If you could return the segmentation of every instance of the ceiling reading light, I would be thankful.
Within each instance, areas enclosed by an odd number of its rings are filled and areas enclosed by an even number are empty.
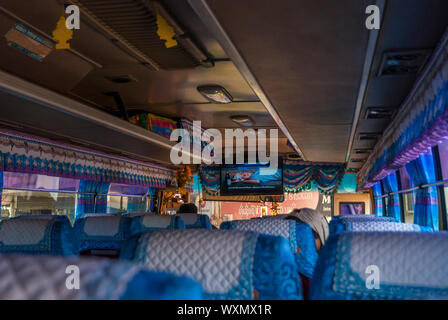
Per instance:
[[[216,85],[204,85],[206,86],[201,86],[197,87],[197,90],[208,100],[213,103],[222,104],[227,104],[232,102],[233,100],[232,96],[228,93],[226,89],[220,86]]]
[[[234,122],[240,125],[240,126],[249,127],[253,126],[255,123],[249,116],[245,115],[233,115],[235,116],[230,116],[230,119]]]

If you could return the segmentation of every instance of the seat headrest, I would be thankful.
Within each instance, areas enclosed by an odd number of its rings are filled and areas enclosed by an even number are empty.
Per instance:
[[[194,229],[198,228],[207,229],[212,229],[212,228],[209,217],[208,216],[204,214],[187,213],[183,213],[181,214],[177,214],[177,216],[181,217],[184,223],[186,229]]]
[[[419,226],[420,225],[397,222],[383,221],[374,220],[372,221],[364,221],[358,222],[344,221],[336,225],[333,229],[333,235],[343,232],[370,232],[379,231],[410,232],[431,232],[434,230],[432,228]]]
[[[330,238],[320,253],[319,258],[311,284],[311,298],[316,299],[448,299],[448,277],[446,277],[446,267],[448,263],[448,233],[400,232],[359,232],[353,233],[347,232]],[[373,276],[377,279],[378,286],[374,287]]]
[[[0,255],[0,282],[9,284],[0,286],[0,300],[27,300],[31,299],[36,300],[65,300],[80,299],[84,300],[135,299],[141,300],[154,299],[202,299],[202,289],[200,284],[189,278],[176,276],[171,274],[151,272],[135,264],[124,261],[115,261],[108,259],[76,258],[66,258],[45,256]],[[74,289],[67,287],[67,283],[78,288]]]
[[[362,215],[358,216],[337,216],[332,218],[329,224],[329,227],[330,235],[338,233],[345,229],[345,227],[340,225],[347,223],[364,222],[372,222],[376,221],[383,222],[397,222],[394,218],[390,217],[378,217],[370,215]]]
[[[276,237],[248,232],[195,229],[193,230],[169,230],[145,232],[128,240],[121,251],[121,258],[128,259],[141,263],[155,271],[166,271],[193,278],[202,284],[206,299],[253,299],[257,290],[259,299],[296,299],[301,298],[301,290],[294,258],[285,239],[281,237]]]
[[[151,213],[134,212],[132,213],[128,213],[127,216],[130,217],[146,216],[151,216],[155,215],[155,214],[151,212]]]
[[[5,253],[22,253],[40,255],[46,254],[49,255],[61,255],[66,256],[76,254],[75,242],[72,227],[68,224],[52,219],[43,219],[22,218],[18,219],[13,219],[3,220],[0,224],[0,252]]]
[[[143,216],[139,216],[132,218],[131,227],[131,235],[135,235],[141,233],[145,231],[156,230],[164,230],[183,229],[185,228],[183,220],[180,216],[170,215],[145,215]]]
[[[311,279],[318,256],[314,236],[311,227],[304,223],[293,220],[281,219],[252,219],[250,220],[239,220],[224,222],[221,224],[220,229],[225,230],[234,230],[249,231],[276,236],[281,236],[287,239],[291,250],[294,254],[298,269],[300,273]]]
[[[74,231],[78,241],[78,246],[79,252],[95,249],[108,249],[119,250],[124,242],[130,235],[130,223],[131,219],[123,216],[91,216],[76,220],[74,227]]]
[[[68,217],[64,215],[20,215],[13,218],[14,219],[34,219],[51,220],[55,220],[71,225],[71,223]]]
[[[371,221],[387,221],[396,222],[395,218],[391,217],[376,216],[370,215],[340,215],[332,218],[332,221],[350,221],[354,222]]]

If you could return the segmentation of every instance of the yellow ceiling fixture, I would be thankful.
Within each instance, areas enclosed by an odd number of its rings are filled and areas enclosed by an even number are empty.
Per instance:
[[[52,32],[53,40],[57,42],[55,47],[57,48],[55,49],[70,49],[70,44],[68,41],[72,39],[73,35],[73,31],[67,28],[66,24],[66,20],[64,16],[61,16],[58,21],[56,27],[56,29]]]
[[[157,27],[157,33],[158,35],[161,40],[165,40],[165,47],[168,48],[174,47],[178,45],[178,41],[173,38],[177,35],[176,34],[173,27],[166,21],[166,19],[161,16],[156,7]]]

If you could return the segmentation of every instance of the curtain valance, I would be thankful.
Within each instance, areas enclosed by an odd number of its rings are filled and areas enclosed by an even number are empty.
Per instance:
[[[154,166],[124,158],[114,157],[101,153],[85,149],[57,143],[45,139],[28,136],[7,130],[0,130],[0,170],[5,171],[31,173],[87,180],[149,186],[156,188],[165,188],[168,182],[172,180],[175,175],[175,171],[162,167]]]
[[[447,105],[448,83],[448,31],[447,31],[427,66],[420,76],[410,94],[403,104],[394,120],[387,129],[358,175],[358,184],[361,189],[369,188],[390,174],[426,152],[432,147],[436,145],[448,137],[448,110]]]
[[[294,164],[286,163],[283,165],[284,185],[284,191],[290,193],[295,193],[303,191],[310,190],[312,182],[316,186],[319,192],[327,194],[331,194],[337,191],[338,186],[344,174],[344,165],[327,165],[305,164]],[[202,188],[205,193],[212,196],[220,196],[220,166],[201,166],[199,173]]]

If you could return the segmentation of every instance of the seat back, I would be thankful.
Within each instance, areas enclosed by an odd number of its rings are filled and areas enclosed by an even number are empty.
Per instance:
[[[186,229],[212,229],[212,228],[209,217],[208,216],[204,214],[184,213],[182,214],[177,214],[177,216],[181,217],[184,223]]]
[[[68,217],[64,215],[20,215],[13,218],[14,219],[35,219],[50,220],[54,220],[59,221],[66,224],[71,225],[71,223]]]
[[[431,232],[434,230],[429,227],[425,227],[414,224],[403,223],[399,222],[381,221],[375,220],[377,221],[364,221],[358,222],[344,221],[337,224],[332,235],[337,234],[343,232],[363,232],[384,231],[407,232]]]
[[[130,223],[131,219],[123,216],[91,216],[79,219],[75,222],[74,229],[75,235],[77,239],[78,252],[82,252],[92,250],[120,250],[124,242],[130,235]]]
[[[317,259],[317,251],[314,236],[311,227],[304,223],[292,220],[278,219],[255,219],[253,220],[239,220],[224,222],[221,224],[220,229],[225,230],[234,230],[249,231],[276,236],[281,236],[287,239],[291,249],[294,254],[298,269],[301,274],[311,279]]]
[[[202,299],[202,290],[200,284],[186,277],[179,277],[171,274],[151,272],[137,265],[124,261],[120,262],[107,259],[77,258],[69,258],[42,256],[4,255],[0,256],[0,284],[0,300],[7,300],[55,300],[70,300],[75,299],[90,300],[99,299],[103,300],[116,299]],[[73,287],[67,287],[67,283]],[[76,279],[75,274],[80,276]]]
[[[18,253],[38,255],[56,255],[67,256],[77,254],[75,241],[72,227],[68,224],[52,219],[15,218],[4,220],[0,223],[0,253]]]
[[[321,251],[311,284],[310,298],[315,299],[448,299],[448,279],[446,275],[448,262],[448,233],[444,232],[436,233],[414,232],[347,232],[331,237]],[[376,279],[379,286],[374,287],[373,276],[377,275]]]
[[[247,232],[197,229],[192,230],[171,230],[149,231],[133,237],[127,241],[121,252],[121,258],[141,263],[150,269],[156,271],[165,271],[193,278],[203,285],[205,299],[298,299],[302,298],[301,287],[294,259],[287,242],[284,238]]]
[[[185,228],[183,220],[180,216],[170,215],[146,215],[142,216],[139,216],[132,218],[130,230],[131,235],[135,235],[146,231],[155,230],[166,230],[183,229]]]
[[[380,217],[369,215],[362,215],[358,216],[337,216],[332,218],[329,224],[329,229],[330,235],[337,233],[342,227],[340,225],[345,223],[364,222],[382,221],[385,222],[397,222],[394,218],[390,217]]]
[[[279,215],[265,216],[254,218],[255,219],[284,219],[288,217],[290,215],[288,214],[277,214]]]
[[[138,212],[134,212],[132,213],[128,213],[127,216],[130,217],[146,216],[151,216],[155,215],[155,214],[151,212],[152,213],[147,212],[149,213]]]

